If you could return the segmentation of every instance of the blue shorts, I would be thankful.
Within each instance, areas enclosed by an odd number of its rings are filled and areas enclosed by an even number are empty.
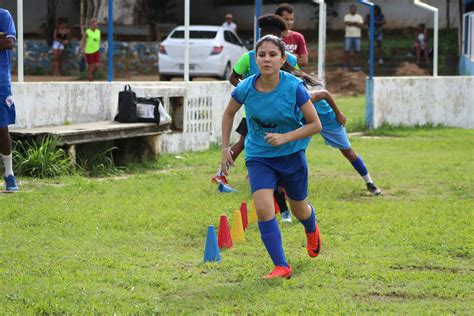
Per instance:
[[[354,48],[355,52],[359,53],[361,50],[361,38],[359,37],[345,37],[344,46],[344,51],[346,52],[350,52],[351,48]]]
[[[324,139],[326,144],[339,149],[347,149],[352,148],[345,129],[336,119],[335,112],[331,112],[323,115],[318,114],[322,125],[322,130],[320,133]]]
[[[251,157],[246,159],[246,164],[252,193],[261,189],[274,189],[280,186],[284,187],[287,195],[290,199],[297,201],[302,201],[307,197],[308,189],[308,169],[305,151],[303,150],[285,156],[269,158],[261,158]]]
[[[15,107],[11,90],[11,87],[0,87],[0,127],[6,127],[15,123],[16,115]]]

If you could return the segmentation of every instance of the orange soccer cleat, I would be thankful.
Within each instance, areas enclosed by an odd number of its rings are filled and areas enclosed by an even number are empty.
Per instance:
[[[306,233],[307,239],[307,251],[309,256],[312,257],[317,257],[319,254],[321,250],[322,242],[320,236],[319,228],[317,222],[315,231],[310,233]]]
[[[290,279],[292,275],[292,269],[291,265],[288,265],[288,267],[281,266],[277,266],[274,268],[272,272],[267,275],[262,277],[262,279],[270,279],[279,278]]]

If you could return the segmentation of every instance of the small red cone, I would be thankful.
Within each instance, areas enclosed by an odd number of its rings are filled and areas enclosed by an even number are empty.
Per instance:
[[[241,215],[242,219],[243,229],[246,230],[248,226],[248,210],[246,202],[242,202],[240,208]]]
[[[220,216],[220,221],[218,235],[218,244],[219,248],[232,248],[233,244],[230,232],[229,224],[227,218],[225,214],[224,214]]]
[[[278,204],[275,198],[274,197],[274,202],[275,214],[279,214],[280,213],[280,209]]]

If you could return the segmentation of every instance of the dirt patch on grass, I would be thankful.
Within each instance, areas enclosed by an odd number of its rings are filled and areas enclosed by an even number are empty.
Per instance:
[[[326,72],[326,87],[330,92],[334,94],[351,95],[356,95],[365,93],[365,83],[367,74],[362,71],[350,71],[342,68],[338,68],[331,71]]]
[[[420,300],[433,299],[450,300],[453,298],[445,295],[441,295],[434,293],[410,293],[394,291],[383,293],[375,291],[371,291],[366,296],[373,300],[382,301],[393,301]]]
[[[429,76],[430,74],[428,70],[424,69],[413,63],[408,62],[404,62],[396,69],[395,74],[397,76]]]
[[[469,273],[474,271],[474,269],[472,268],[467,268],[447,267],[439,266],[417,265],[392,265],[394,266],[390,266],[390,268],[395,270],[412,271],[430,271],[444,273],[448,272],[449,273]]]

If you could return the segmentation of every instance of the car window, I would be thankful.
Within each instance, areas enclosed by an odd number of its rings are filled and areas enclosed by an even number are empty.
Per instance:
[[[196,30],[192,30],[188,33],[190,33],[190,38],[193,39],[213,39],[217,36],[217,31],[206,31]],[[170,38],[180,39],[184,38],[184,30],[176,30],[178,31],[174,31],[171,35]]]
[[[232,41],[231,32],[229,31],[224,31],[224,39],[226,42],[233,43]]]
[[[231,32],[226,30],[225,32],[224,30],[224,38],[226,42],[232,43],[232,44],[241,46],[241,44],[234,34]]]
[[[232,37],[233,41],[236,45],[243,46],[243,44],[239,38],[233,33],[230,33],[231,37]]]

